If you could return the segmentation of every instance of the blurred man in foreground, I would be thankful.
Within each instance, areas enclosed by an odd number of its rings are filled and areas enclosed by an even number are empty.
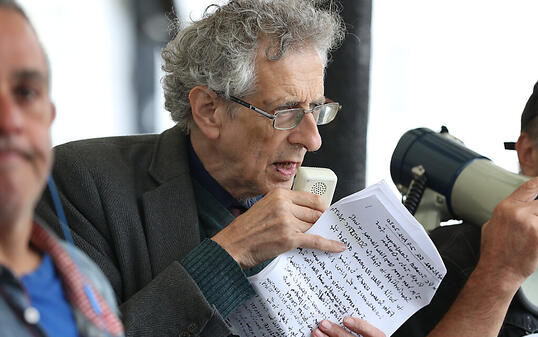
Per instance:
[[[34,218],[34,208],[44,187],[52,162],[52,153],[50,141],[50,127],[55,115],[55,109],[49,98],[49,72],[46,57],[35,32],[21,8],[11,0],[0,0],[0,336],[123,336],[123,328],[115,313],[115,300],[109,284],[95,264],[78,250],[61,242]]]

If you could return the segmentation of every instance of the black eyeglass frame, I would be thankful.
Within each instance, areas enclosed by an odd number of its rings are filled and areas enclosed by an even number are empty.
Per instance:
[[[336,107],[336,111],[330,120],[320,123],[319,118],[319,114],[316,122],[317,125],[324,125],[330,123],[335,117],[338,112],[342,107],[340,103],[334,102],[328,102],[317,106],[310,110],[306,110],[302,108],[293,108],[281,110],[277,110],[272,114],[265,111],[256,107],[249,103],[241,99],[234,96],[229,96],[229,99],[233,102],[237,103],[266,117],[273,120],[273,128],[280,130],[290,130],[296,127],[301,121],[305,114],[312,113],[317,109],[321,110],[324,106]],[[285,113],[290,111],[295,110],[302,111],[302,114],[298,115],[298,116],[294,125],[290,127],[282,128],[276,126],[276,119],[280,113]]]

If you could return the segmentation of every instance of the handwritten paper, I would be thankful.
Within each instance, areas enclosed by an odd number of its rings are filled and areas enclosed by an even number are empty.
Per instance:
[[[408,212],[390,190],[386,183],[382,182],[349,196],[332,205],[308,232],[346,243],[347,250],[341,253],[335,253],[299,248],[281,255],[259,273],[249,278],[258,295],[248,301],[228,319],[241,337],[311,336],[311,332],[321,320],[327,319],[340,324],[345,316],[355,316],[366,320],[389,336],[415,312],[429,303],[447,271],[436,249],[421,225]]]

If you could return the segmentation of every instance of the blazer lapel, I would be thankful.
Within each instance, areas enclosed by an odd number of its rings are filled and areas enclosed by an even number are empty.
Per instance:
[[[149,253],[154,276],[158,274],[174,261],[179,261],[200,242],[198,218],[188,163],[185,135],[177,126],[162,133],[154,149],[153,157],[149,169],[149,173],[157,182],[158,186],[154,189],[145,193],[142,198],[145,221],[145,228]]]

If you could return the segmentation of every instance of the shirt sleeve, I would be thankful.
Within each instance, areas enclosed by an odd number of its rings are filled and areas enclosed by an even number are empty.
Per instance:
[[[202,243],[185,256],[181,262],[184,267],[195,281],[209,303],[213,304],[217,309],[223,318],[227,318],[229,314],[233,312],[245,301],[256,294],[245,273],[233,258],[219,245],[215,242],[209,239],[205,239]]]

